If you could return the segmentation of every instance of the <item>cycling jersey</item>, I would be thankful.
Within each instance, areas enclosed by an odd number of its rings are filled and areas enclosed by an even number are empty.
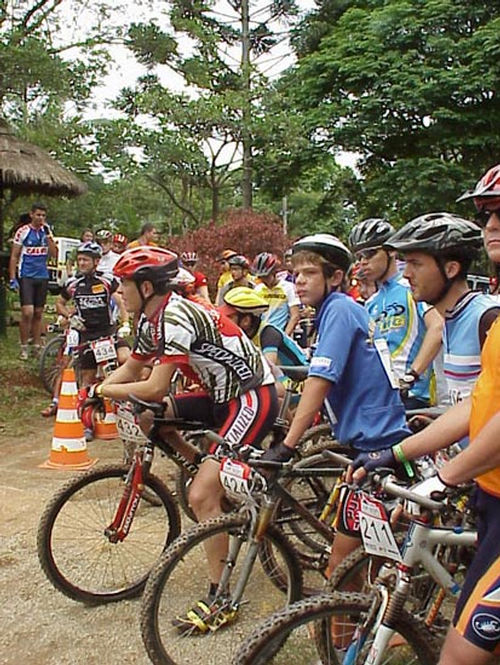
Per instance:
[[[366,301],[365,306],[370,316],[374,320],[381,335],[386,339],[391,355],[394,371],[397,378],[401,378],[410,371],[413,362],[419,351],[426,333],[426,327],[424,321],[424,316],[430,308],[426,303],[416,303],[412,296],[408,283],[399,273],[378,285],[380,289]],[[414,383],[409,395],[429,402],[430,396],[430,384],[433,372],[431,366],[421,373],[419,380]]]
[[[290,308],[293,306],[299,306],[300,302],[293,284],[284,280],[280,280],[273,287],[269,287],[261,283],[256,286],[256,292],[264,298],[269,303],[269,309],[263,314],[263,320],[276,326],[281,329],[285,329],[290,317]]]
[[[255,345],[262,349],[263,353],[277,353],[279,365],[288,366],[307,365],[308,361],[303,349],[291,338],[278,328],[263,321],[252,340]]]
[[[111,303],[111,295],[118,288],[119,283],[114,277],[97,272],[91,274],[85,275],[80,274],[69,279],[62,288],[61,295],[65,300],[73,300],[78,314],[83,319],[85,326],[85,330],[81,336],[81,342],[112,334],[114,330]]]
[[[387,344],[369,318],[368,312],[345,294],[334,292],[325,299],[317,315],[316,323],[318,332],[317,345],[310,363],[309,375],[327,379],[331,384],[325,402],[326,411],[337,438],[342,444],[349,444],[356,449],[374,451],[388,447],[409,435],[405,419],[405,411],[400,398],[397,382],[393,374]]]
[[[19,277],[26,277],[38,279],[48,279],[49,275],[47,266],[48,252],[48,235],[44,227],[36,230],[31,224],[27,224],[20,227],[16,232],[13,240],[14,244],[22,246],[19,260],[18,271]]]
[[[97,266],[98,270],[102,273],[107,273],[111,275],[114,267],[116,263],[120,257],[120,255],[112,250],[110,250],[102,255]]]
[[[138,360],[143,361],[158,358],[160,362],[170,362],[178,364],[189,364],[210,394],[215,403],[224,403],[258,386],[273,384],[274,379],[269,366],[263,355],[252,343],[236,324],[213,308],[207,308],[174,294],[169,294],[152,317],[142,316],[139,322],[139,331],[132,355]]]
[[[467,292],[445,315],[445,325],[443,335],[443,368],[451,403],[454,404],[469,395],[480,373],[481,369],[480,322],[485,312],[494,308],[498,308],[499,304],[494,297],[477,292]]]

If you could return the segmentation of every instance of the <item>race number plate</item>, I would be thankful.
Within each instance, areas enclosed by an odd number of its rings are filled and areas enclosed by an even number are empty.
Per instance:
[[[119,435],[122,441],[137,444],[143,444],[146,440],[146,436],[142,431],[136,420],[136,418],[130,407],[128,404],[119,404],[116,415],[116,424]]]
[[[116,359],[117,355],[113,339],[108,337],[97,340],[91,342],[91,347],[95,357],[95,359],[98,364],[107,361]]]
[[[73,349],[79,345],[79,332],[74,329],[69,329],[67,333],[65,350],[64,351],[65,355],[69,355]]]
[[[390,526],[385,508],[382,502],[366,494],[362,494],[361,499],[361,506],[359,514],[359,520],[362,540],[365,549],[367,553],[392,559],[397,561],[401,561],[401,555]]]
[[[250,495],[250,485],[251,471],[250,467],[242,462],[228,458],[223,458],[220,466],[219,473],[220,481],[225,491],[234,495]]]

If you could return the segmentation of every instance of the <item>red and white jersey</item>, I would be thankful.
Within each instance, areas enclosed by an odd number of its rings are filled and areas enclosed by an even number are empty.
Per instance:
[[[257,349],[241,329],[228,318],[213,308],[208,308],[172,293],[149,319],[144,315],[140,318],[137,338],[132,355],[135,359],[143,361],[157,359],[162,363],[167,362],[190,366],[216,403],[224,403],[258,386],[274,383],[274,378],[268,364],[261,351]]]

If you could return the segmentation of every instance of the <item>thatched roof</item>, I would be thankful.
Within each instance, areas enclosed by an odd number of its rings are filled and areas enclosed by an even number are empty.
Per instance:
[[[28,193],[35,192],[50,195],[63,195],[71,197],[79,196],[87,191],[86,185],[49,155],[46,151],[33,144],[21,140],[14,136],[5,121],[0,118],[0,197],[2,188],[14,189],[18,192]]]

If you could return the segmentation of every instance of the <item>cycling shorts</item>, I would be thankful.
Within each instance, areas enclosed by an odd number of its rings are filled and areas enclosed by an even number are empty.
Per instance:
[[[246,444],[255,446],[261,443],[272,427],[278,414],[279,408],[278,400],[274,384],[270,384],[248,391],[226,403],[216,404],[206,392],[188,393],[176,395],[172,398],[172,407],[176,418],[199,421],[205,423],[207,427],[217,428],[219,435],[231,444]],[[218,445],[214,444],[213,449]]]
[[[40,279],[27,277],[23,277],[18,279],[20,287],[20,302],[21,306],[34,306],[36,309],[45,307],[48,289],[48,279]]]
[[[474,506],[477,518],[478,536],[478,549],[468,570],[461,594],[458,600],[453,621],[454,627],[466,640],[485,651],[499,653],[500,649],[500,499],[477,487]]]

